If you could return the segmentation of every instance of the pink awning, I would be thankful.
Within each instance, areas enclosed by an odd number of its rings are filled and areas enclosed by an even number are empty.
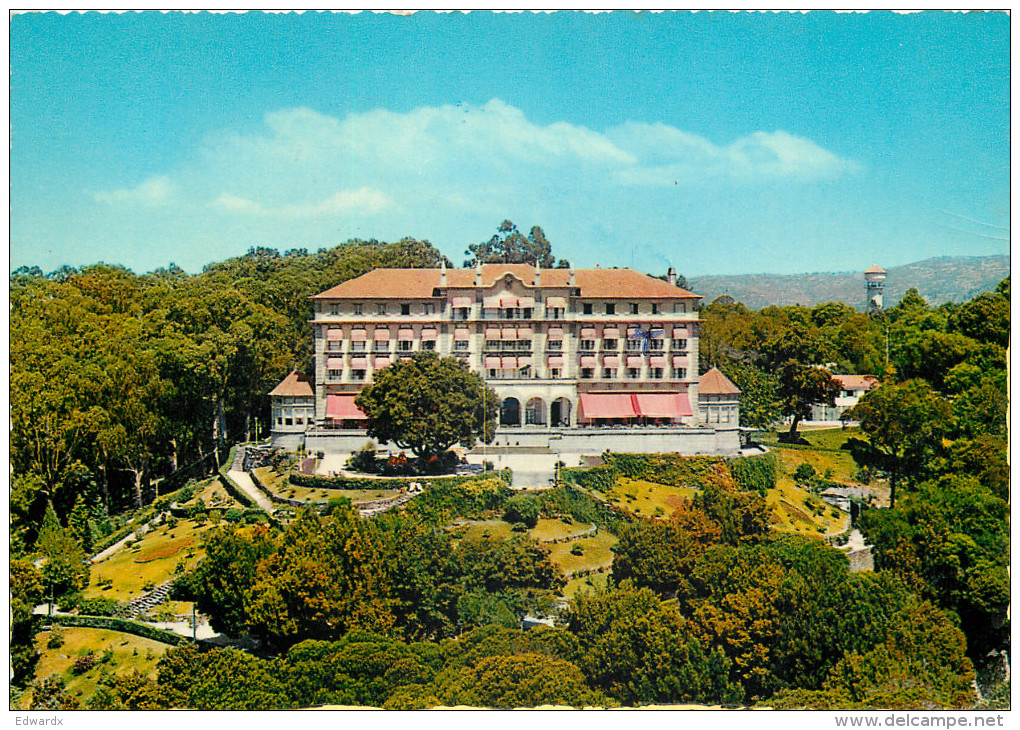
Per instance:
[[[564,358],[561,356],[550,356],[548,359],[548,364],[550,367],[554,367],[558,368],[563,366],[564,362]]]
[[[343,370],[343,358],[327,358],[327,370]]]
[[[519,297],[517,306],[521,308],[534,308],[535,301],[533,297]]]
[[[619,339],[619,329],[615,327],[608,327],[603,329],[603,338],[612,339]]]
[[[353,395],[328,394],[326,397],[326,417],[336,420],[367,420],[366,415],[354,404],[355,396]]]
[[[617,356],[607,356],[603,358],[603,363],[605,367],[614,368],[620,367],[621,363],[621,358]]]
[[[551,327],[548,331],[548,338],[553,339],[562,338],[563,334],[563,329],[560,327]]]
[[[501,330],[501,339],[505,341],[512,341],[518,339],[517,330],[513,328],[505,328]]]
[[[461,341],[465,341],[470,339],[470,331],[466,329],[458,329],[454,331],[454,340]]]
[[[500,367],[503,369],[515,369],[517,366],[517,357],[502,357],[501,360]]]
[[[527,356],[517,357],[517,367],[522,368],[520,367],[531,366],[532,364],[532,358]]]
[[[515,295],[509,294],[503,294],[498,297],[499,306],[502,308],[515,308],[519,306],[520,300]]]
[[[485,340],[500,340],[500,330],[497,328],[487,328],[485,331]]]
[[[374,360],[374,369],[379,370],[392,364],[392,359],[389,357],[375,357]]]
[[[390,340],[390,333],[388,329],[375,329],[373,335],[373,339],[376,341],[386,341]]]
[[[640,331],[640,327],[627,327],[627,337],[633,339],[637,337],[637,333]]]
[[[583,328],[580,332],[580,339],[595,339],[597,335],[595,328]]]
[[[473,301],[471,297],[460,296],[462,297],[454,297],[452,300],[452,306],[455,308],[469,308],[473,305]]]
[[[353,329],[351,332],[351,340],[358,342],[367,341],[367,333],[365,329]]]
[[[326,338],[330,341],[336,341],[343,340],[343,334],[342,329],[336,328],[331,328],[327,330]]]
[[[642,367],[643,362],[643,358],[640,356],[635,356],[631,355],[627,357],[627,367],[632,368],[638,368]]]
[[[500,368],[500,358],[498,357],[490,356],[485,358],[485,368]]]
[[[666,356],[652,356],[649,361],[651,367],[662,368],[666,367]]]
[[[546,300],[546,309],[566,309],[566,299],[562,297],[548,297]]]
[[[580,417],[588,420],[596,418],[632,418],[638,415],[634,409],[630,393],[580,393]]]
[[[517,339],[529,339],[533,337],[533,332],[530,327],[528,328],[517,328],[516,335]]]
[[[681,367],[686,365],[687,357],[677,355],[672,357],[672,363],[674,366]]]
[[[592,356],[582,356],[580,359],[580,363],[581,367],[597,367],[597,362],[596,357]]]
[[[680,339],[686,338],[688,335],[686,326],[682,327],[674,327],[672,330],[672,337]]]
[[[491,296],[483,298],[483,307],[486,309],[494,309],[500,307],[500,297],[496,296]]]
[[[692,412],[687,394],[683,393],[633,393],[634,406],[639,414],[646,417],[679,419],[686,416],[691,416]]]
[[[398,332],[398,340],[403,341],[410,341],[414,339],[414,334],[413,330],[409,329],[400,329]]]
[[[351,359],[351,368],[357,370],[362,370],[367,369],[368,362],[366,357],[356,357]]]
[[[436,329],[428,328],[421,330],[421,340],[433,340],[437,338],[438,333]]]

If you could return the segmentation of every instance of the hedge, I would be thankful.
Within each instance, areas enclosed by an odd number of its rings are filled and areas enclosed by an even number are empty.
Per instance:
[[[615,534],[621,527],[629,521],[625,513],[612,505],[594,498],[575,488],[568,483],[563,486],[537,493],[543,504],[543,512],[551,518],[557,514],[569,514],[575,521],[583,523],[592,523]]]
[[[734,459],[729,464],[731,474],[741,488],[748,491],[757,491],[764,496],[768,489],[774,489],[776,485],[778,465],[776,456],[772,451],[765,454]]]
[[[113,617],[69,615],[55,615],[47,617],[43,616],[44,622],[69,626],[76,626],[88,628],[106,629],[128,633],[175,646],[191,640],[179,634],[150,626],[139,622]]]
[[[561,480],[566,484],[573,484],[585,489],[596,491],[606,494],[612,491],[615,482],[616,470],[612,465],[591,467],[561,468],[560,473]]]
[[[411,477],[382,477],[378,478],[362,477],[326,477],[315,475],[289,474],[288,479],[291,484],[305,488],[325,490],[370,490],[406,488],[411,482],[423,483],[430,486],[435,486],[447,484],[456,486],[470,481],[495,477],[510,485],[513,472],[509,469],[504,469],[498,472],[491,472],[475,475],[433,477],[429,476]]]
[[[219,470],[219,479],[225,490],[235,499],[245,506],[251,508],[257,508],[257,506],[253,501],[227,474],[225,469]]]
[[[605,463],[615,468],[617,473],[632,479],[639,479],[666,485],[702,488],[711,484],[724,488],[733,488],[737,486],[728,468],[725,457],[701,456],[685,456],[678,454],[641,454],[607,453],[602,456]]]

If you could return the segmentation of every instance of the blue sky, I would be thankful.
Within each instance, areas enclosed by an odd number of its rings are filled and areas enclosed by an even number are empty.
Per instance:
[[[1009,23],[1004,13],[836,14],[566,12],[550,14],[130,14],[18,15],[11,20],[11,265],[52,269],[104,261],[144,272],[173,262],[192,272],[256,246],[319,249],[354,238],[427,238],[459,265],[468,244],[489,238],[502,220],[543,227],[557,254],[580,266],[624,266],[659,273],[671,262],[684,275],[861,270],[874,262],[888,267],[934,256],[1008,254],[1009,198]]]

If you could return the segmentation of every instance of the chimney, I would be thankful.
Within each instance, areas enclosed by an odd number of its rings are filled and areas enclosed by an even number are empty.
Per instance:
[[[480,261],[476,261],[474,285],[479,288],[482,284],[482,270]]]
[[[441,271],[440,276],[440,287],[447,287],[447,272],[446,267],[445,260],[443,260],[440,267]]]
[[[570,268],[569,273],[569,287],[576,287],[575,273],[573,268]]]
[[[536,259],[535,267],[534,280],[534,287],[539,288],[541,285],[541,277],[540,266],[538,260]]]
[[[675,271],[671,265],[667,272],[667,280],[670,285],[676,286],[676,275]]]

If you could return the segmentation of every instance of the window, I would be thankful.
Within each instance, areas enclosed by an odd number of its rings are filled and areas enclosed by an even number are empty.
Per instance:
[[[390,349],[389,342],[387,341],[378,341],[374,343],[372,353],[389,353]]]
[[[302,417],[295,417],[295,424],[298,425],[303,425],[304,423],[304,418]]]
[[[402,340],[398,342],[398,351],[403,352],[410,352],[413,347],[413,343],[410,341]]]
[[[649,349],[655,351],[662,351],[664,344],[664,340],[660,339],[649,339]]]
[[[378,304],[377,305],[377,314],[380,315],[386,315],[386,304],[380,303]]]
[[[401,303],[400,308],[401,306],[401,312],[400,312],[402,316],[409,316],[411,313],[411,305],[408,303]]]
[[[329,313],[332,315],[339,315],[339,305],[336,303],[331,303],[329,306]]]
[[[683,367],[674,367],[672,370],[672,375],[673,379],[686,379],[687,375],[687,370]]]
[[[549,340],[547,342],[546,349],[549,351],[561,351],[563,344],[562,340]]]
[[[672,341],[672,349],[676,351],[686,351],[688,346],[687,339],[683,338],[682,339],[674,338]]]
[[[627,351],[632,352],[640,352],[642,349],[642,340],[638,339],[627,339]]]
[[[469,308],[465,307],[455,308],[455,320],[466,321],[468,318]]]
[[[683,303],[673,303],[673,313],[686,313],[686,305]]]
[[[502,340],[486,340],[485,345],[486,349],[496,350],[501,349],[502,345]]]
[[[618,339],[603,339],[602,344],[602,349],[605,350],[615,351],[618,350]]]
[[[284,425],[288,426],[293,425],[292,422],[292,418],[288,417],[284,419]]]
[[[342,351],[342,341],[327,341],[327,349],[332,352],[338,352]]]
[[[564,315],[564,309],[560,308],[554,308],[548,311],[549,319],[557,320],[562,319]]]
[[[362,304],[360,303],[356,303],[354,304],[353,305],[353,314],[358,316],[362,315]]]
[[[523,351],[529,351],[531,347],[531,340],[516,340],[516,349]]]
[[[593,303],[583,303],[582,307],[583,309],[583,314],[588,315],[593,314]]]
[[[655,379],[662,379],[664,374],[664,368],[651,368],[650,371],[651,377]]]
[[[497,374],[497,370],[492,368],[491,367],[488,371],[488,377],[491,378],[496,378]]]
[[[581,379],[592,379],[594,370],[593,368],[582,368],[581,371],[581,376],[580,374]]]
[[[595,340],[580,340],[580,351],[594,351],[595,347]]]
[[[351,341],[351,353],[364,353],[366,350],[366,341]]]
[[[522,319],[531,319],[533,310],[532,308],[525,308],[522,310]]]
[[[606,315],[614,315],[616,312],[616,307],[615,303],[605,303],[605,311]]]
[[[549,377],[553,379],[557,379],[561,377],[561,372],[562,372],[560,368],[549,368]]]
[[[351,371],[351,381],[361,381],[365,380],[365,376],[366,372],[364,369],[356,369]]]
[[[437,343],[433,340],[425,340],[421,342],[421,349],[427,351],[434,351]]]
[[[281,425],[283,424],[283,420],[282,416],[277,416],[276,421],[277,425]]]
[[[454,351],[467,351],[469,348],[469,342],[466,340],[455,340],[454,343]]]
[[[626,368],[626,375],[627,379],[636,379],[639,377],[640,371],[638,368]]]
[[[631,303],[630,306],[630,314],[635,315],[639,314],[639,304],[637,303]]]
[[[435,314],[435,303],[423,303],[423,314],[427,315],[431,315]]]
[[[616,379],[616,370],[612,368],[603,368],[602,375],[602,379]]]
[[[652,303],[651,306],[651,314],[654,315],[658,315],[660,312],[658,303]]]
[[[329,379],[340,379],[342,376],[342,370],[336,369],[331,369],[327,371]]]

